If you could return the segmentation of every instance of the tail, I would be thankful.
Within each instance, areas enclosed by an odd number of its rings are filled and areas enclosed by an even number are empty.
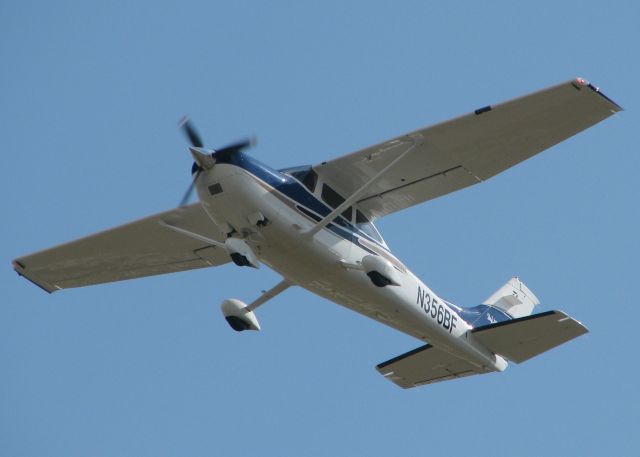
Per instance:
[[[493,353],[513,362],[520,363],[558,346],[588,332],[582,324],[561,311],[548,311],[532,315],[533,310],[539,303],[538,298],[515,276],[488,298],[483,304],[468,308],[456,308],[460,316],[472,326],[469,340]],[[377,366],[378,371],[388,379],[400,386],[406,388],[467,376],[484,373],[491,369],[481,368],[463,359],[428,344],[394,358]]]
[[[531,315],[535,306],[540,303],[538,299],[519,278],[513,277],[482,303],[486,305],[501,309],[513,318],[517,318]]]
[[[513,362],[520,363],[581,335],[588,332],[582,324],[561,311],[548,311],[537,314],[532,314],[534,307],[539,304],[539,299],[515,276],[500,288],[485,301],[484,305],[499,309],[507,314],[512,318],[485,325],[475,326],[472,332],[476,340],[492,352],[500,355]]]

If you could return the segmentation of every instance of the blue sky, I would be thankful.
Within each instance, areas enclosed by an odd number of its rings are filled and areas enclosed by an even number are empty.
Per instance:
[[[3,2],[0,6],[2,201],[0,292],[0,457],[38,456],[377,455],[612,455],[632,453],[640,417],[637,356],[638,168],[638,10],[634,2],[189,2]],[[516,273],[543,301],[542,309],[563,309],[591,328],[589,335],[505,372],[403,391],[381,377],[373,366],[421,343],[301,290],[290,290],[257,311],[263,330],[253,334],[231,332],[219,313],[219,303],[230,296],[249,301],[279,280],[273,272],[224,267],[47,294],[16,276],[9,265],[12,258],[175,206],[189,183],[191,160],[175,122],[188,112],[209,146],[216,146],[256,133],[259,146],[250,152],[275,167],[316,163],[421,127],[578,76],[591,80],[627,110],[490,181],[385,218],[378,225],[397,256],[440,295],[462,305],[476,305]]]

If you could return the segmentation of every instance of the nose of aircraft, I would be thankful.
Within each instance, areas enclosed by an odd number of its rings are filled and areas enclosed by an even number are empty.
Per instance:
[[[212,154],[212,151],[199,147],[190,147],[189,150],[191,154],[195,161],[194,167],[199,167],[206,170],[212,168],[215,164],[215,160]],[[192,167],[192,173],[194,172]]]

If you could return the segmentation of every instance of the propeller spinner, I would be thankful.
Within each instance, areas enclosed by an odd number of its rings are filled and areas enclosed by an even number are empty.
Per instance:
[[[256,142],[256,138],[252,137],[241,140],[216,150],[205,149],[201,137],[193,125],[189,118],[185,116],[180,121],[178,125],[185,135],[191,146],[189,149],[195,161],[192,167],[192,173],[193,177],[192,181],[180,202],[179,207],[185,206],[190,199],[195,187],[195,185],[202,171],[211,168],[215,165],[215,155],[229,154],[240,151],[249,147],[255,146]]]

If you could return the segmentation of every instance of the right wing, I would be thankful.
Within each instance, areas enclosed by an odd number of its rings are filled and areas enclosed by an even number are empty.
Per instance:
[[[408,388],[489,372],[481,369],[460,358],[459,358],[428,344],[380,364],[376,368],[383,376],[403,388]]]
[[[231,260],[226,250],[177,233],[161,225],[163,221],[221,242],[225,240],[203,209],[199,202],[182,208],[177,208],[42,251],[15,259],[13,263],[15,271],[49,293],[60,289],[78,287],[225,264]]]
[[[414,148],[374,183],[357,202],[357,206],[372,220],[483,181],[519,163],[601,121],[622,109],[594,86],[580,78],[503,103],[484,107],[464,116],[412,132],[344,156],[315,165],[314,169],[323,180],[345,197],[350,196],[409,148]]]

